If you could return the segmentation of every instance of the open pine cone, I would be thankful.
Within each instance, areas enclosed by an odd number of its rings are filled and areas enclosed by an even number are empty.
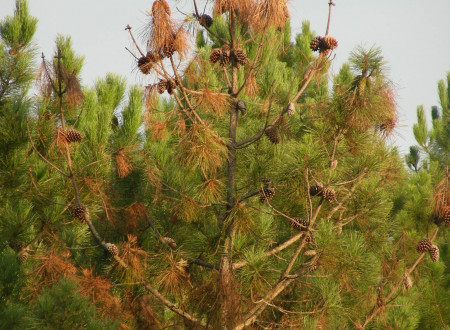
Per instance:
[[[431,241],[427,238],[423,238],[418,242],[417,247],[416,246],[418,252],[421,253],[429,251],[432,247],[433,245]]]

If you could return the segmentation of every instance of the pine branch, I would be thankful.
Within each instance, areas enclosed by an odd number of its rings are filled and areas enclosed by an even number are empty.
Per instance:
[[[240,141],[235,143],[235,149],[241,149],[245,148],[259,140],[263,135],[265,131],[268,126],[269,116],[270,116],[273,99],[273,89],[275,81],[273,81],[271,87],[269,97],[269,104],[265,122],[264,127],[260,132],[249,138]],[[274,122],[276,121],[275,119]]]
[[[358,329],[364,329],[378,313],[383,307],[384,306],[379,306],[375,304],[375,305],[369,313],[365,318],[363,323],[360,325],[358,325]],[[405,271],[405,276],[407,276],[411,274],[417,266],[422,260],[426,252],[422,252],[412,265],[411,264],[410,268]],[[398,281],[389,293],[384,299],[385,301],[389,301],[391,298],[397,291],[401,286],[404,280],[403,277],[402,279]],[[432,236],[430,239],[431,243],[435,239],[439,230],[438,226],[434,231]]]
[[[27,131],[29,139],[33,149],[41,158],[42,159],[61,174],[66,177],[70,177],[69,174],[66,173],[60,169],[55,165],[51,162],[44,156],[38,151],[32,139],[29,127],[29,122],[27,118]]]
[[[297,93],[286,105],[278,116],[272,121],[271,125],[274,125],[281,116],[285,115],[289,108],[289,103],[294,103],[303,93],[309,84],[315,72],[315,71],[319,70],[319,65],[324,57],[322,52],[318,58],[314,66],[307,70],[303,78],[304,83]],[[236,143],[236,147],[240,147],[243,145],[247,146],[259,140],[264,133],[267,128],[267,125],[264,129],[252,136]]]
[[[212,31],[206,26],[203,26],[208,32],[209,33],[219,40],[224,44],[228,43],[227,42],[227,41],[222,38],[218,35]],[[194,7],[195,11],[196,17],[201,17],[201,15],[199,15],[198,9],[197,7],[196,0],[193,0]]]

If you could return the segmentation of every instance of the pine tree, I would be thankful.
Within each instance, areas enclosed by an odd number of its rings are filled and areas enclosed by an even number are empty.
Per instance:
[[[256,1],[216,0],[211,13],[194,1],[192,13],[180,24],[173,19],[169,2],[156,0],[149,11],[144,53],[129,26],[125,28],[134,42],[136,71],[153,79],[146,87],[128,86],[123,78],[111,73],[97,80],[93,87],[81,86],[79,79],[84,59],[72,49],[70,37],[57,36],[55,54],[41,57],[41,66],[35,71],[29,61],[25,68],[29,74],[28,84],[37,70],[39,96],[11,111],[8,120],[22,113],[17,128],[2,120],[2,139],[7,142],[0,156],[5,163],[15,153],[15,163],[0,173],[1,187],[0,236],[5,243],[0,252],[0,263],[6,271],[0,277],[2,327],[8,327],[181,328],[241,329],[245,327],[339,328],[372,327],[417,327],[429,318],[438,325],[435,312],[411,304],[418,292],[416,266],[427,289],[428,304],[435,293],[437,301],[444,301],[444,293],[428,290],[443,273],[443,263],[416,251],[416,243],[424,237],[436,244],[436,235],[428,235],[426,220],[432,210],[427,198],[432,196],[435,183],[419,169],[417,156],[413,161],[418,172],[409,182],[407,191],[398,187],[407,177],[397,151],[385,142],[397,125],[394,88],[385,73],[385,62],[379,48],[357,48],[332,80],[327,73],[338,45],[327,24],[325,36],[317,36],[306,21],[292,44],[287,1],[264,0]],[[3,21],[18,19],[19,31],[28,31],[30,18],[24,1],[18,1],[16,15]],[[411,290],[401,298],[407,308],[387,308],[403,284]],[[427,257],[433,270],[429,273],[419,262]],[[17,99],[23,100],[26,90],[17,83]],[[5,107],[14,105],[13,98],[0,98]],[[190,39],[187,31],[195,31],[195,48]],[[411,213],[418,220],[412,224],[407,219]],[[441,260],[448,253],[439,245]],[[64,305],[65,315],[53,312]],[[333,3],[329,2],[329,19]]]

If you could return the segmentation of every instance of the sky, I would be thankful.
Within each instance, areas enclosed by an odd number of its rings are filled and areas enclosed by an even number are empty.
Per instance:
[[[399,147],[401,153],[408,153],[409,146],[415,144],[411,126],[416,122],[416,111],[417,105],[423,104],[428,113],[432,105],[438,105],[437,81],[446,77],[446,72],[450,71],[450,0],[334,0],[335,5],[333,9],[329,34],[334,36],[339,42],[332,68],[334,73],[338,72],[340,67],[347,59],[351,51],[358,45],[368,48],[374,45],[380,47],[390,69],[389,76],[396,87],[400,123],[396,133],[389,142]],[[85,64],[82,73],[83,83],[90,85],[98,78],[102,77],[108,72],[114,72],[126,77],[129,83],[148,84],[144,77],[134,70],[135,63],[124,47],[130,47],[130,40],[124,28],[128,23],[136,34],[141,30],[147,19],[146,12],[151,6],[153,1],[135,0],[29,0],[30,13],[40,20],[35,38],[39,51],[49,56],[53,53],[55,37],[59,34],[70,35],[76,52],[85,56]],[[302,20],[310,20],[311,29],[321,36],[325,33],[328,10],[328,0],[289,0],[293,38],[300,32]],[[13,13],[16,0],[0,0],[0,19]],[[167,0],[174,13],[177,7],[181,12],[192,12],[189,0]]]

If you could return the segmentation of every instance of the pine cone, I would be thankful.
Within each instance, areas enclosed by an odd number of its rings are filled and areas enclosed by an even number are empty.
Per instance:
[[[175,50],[174,44],[173,40],[165,43],[162,49],[163,53],[166,57],[170,57],[174,54]]]
[[[119,254],[119,250],[117,246],[115,244],[111,243],[107,243],[105,244],[108,251],[112,256],[117,256]]]
[[[439,248],[435,245],[431,245],[433,246],[429,249],[429,253],[431,258],[433,262],[437,262],[439,259]]]
[[[242,116],[243,115],[245,115],[246,111],[246,105],[244,101],[240,100],[239,99],[236,103],[236,109],[240,111],[241,111]]]
[[[89,210],[85,205],[81,204],[77,204],[72,208],[71,213],[72,217],[77,219],[81,221],[81,222],[85,222],[86,220],[86,215],[90,214],[89,213]]]
[[[220,59],[221,55],[221,49],[217,48],[214,48],[210,55],[210,59],[209,60],[211,64],[214,64]]]
[[[161,79],[156,85],[158,93],[161,94],[165,92],[168,89],[169,85],[168,81],[164,80]]]
[[[313,233],[311,232],[307,232],[307,234],[305,242],[308,244],[313,244],[315,243],[315,239]]]
[[[220,66],[224,67],[225,65],[229,63],[230,59],[230,46],[227,44],[226,44],[221,47],[221,51],[220,62],[219,61]]]
[[[312,186],[311,186],[309,190],[310,196],[321,196],[324,188],[323,189],[323,185],[320,183],[317,184]]]
[[[444,209],[442,217],[443,220],[447,226],[450,226],[450,206],[446,206]]]
[[[319,49],[319,48],[322,38],[321,36],[317,36],[310,42],[310,46],[311,50],[316,51],[320,50]]]
[[[423,238],[418,242],[417,247],[416,246],[418,252],[421,253],[425,252],[430,250],[433,246],[432,242],[427,238]]]
[[[409,275],[405,275],[404,278],[404,285],[407,291],[408,289],[408,291],[412,288],[413,284],[411,279]]]
[[[264,188],[260,190],[260,202],[270,201],[273,197],[275,193],[275,188],[271,187],[264,187]]]
[[[269,125],[265,130],[265,134],[270,141],[271,142],[274,144],[278,144],[280,141],[280,137],[277,126]]]
[[[335,201],[336,197],[335,195],[335,191],[331,188],[323,188],[322,193],[323,198],[329,202],[331,202]]]
[[[219,63],[221,67],[223,67],[227,64],[229,63],[230,59],[230,58],[229,54],[225,52],[221,52],[220,60]]]
[[[291,225],[295,229],[303,231],[307,229],[309,222],[306,220],[296,217],[289,219],[290,226]]]
[[[292,116],[295,114],[295,106],[293,102],[289,102],[288,106],[287,115],[291,117]]]
[[[308,266],[308,270],[309,272],[313,272],[318,269],[319,264],[317,263],[319,262],[315,261]]]
[[[337,48],[338,44],[337,40],[334,37],[327,35],[321,39],[319,47],[324,50],[327,49],[328,49],[332,50]]]
[[[177,86],[176,81],[173,79],[169,79],[167,82],[167,90],[169,94],[173,94],[173,93]]]
[[[19,259],[22,264],[26,262],[29,257],[29,254],[26,250],[18,254],[19,258]]]
[[[316,250],[307,250],[304,252],[304,256],[313,256],[317,255],[317,254]]]
[[[235,49],[233,52],[233,56],[238,64],[240,65],[244,65],[248,64],[249,60],[245,52],[241,49]]]
[[[160,238],[162,242],[168,245],[169,245],[169,247],[173,250],[175,250],[177,248],[177,244],[176,242],[173,238],[167,237],[162,237]]]
[[[209,15],[205,14],[204,14],[200,16],[199,21],[200,25],[201,25],[208,28],[213,24],[213,20]]]
[[[149,55],[149,53],[147,53],[147,56],[143,56],[138,59],[138,66],[140,70],[143,74],[149,74],[152,68],[152,64],[153,64]]]
[[[66,139],[68,143],[78,142],[82,141],[83,137],[83,135],[78,131],[74,129],[67,129],[64,134]]]

